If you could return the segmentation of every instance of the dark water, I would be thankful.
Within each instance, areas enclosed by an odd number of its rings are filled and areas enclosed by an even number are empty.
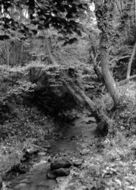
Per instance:
[[[39,156],[39,162],[35,163],[31,171],[24,175],[20,176],[11,182],[11,183],[7,189],[8,190],[10,189],[15,190],[53,190],[56,186],[57,188],[57,184],[56,180],[51,180],[47,179],[47,172],[49,168],[48,156],[52,157],[57,156],[67,156],[70,158],[75,157],[79,158],[81,156],[80,154],[82,150],[82,146],[86,141],[87,143],[91,141],[93,142],[94,135],[94,131],[96,127],[96,124],[87,124],[84,120],[78,119],[75,124],[70,126],[66,126],[59,128],[55,131],[58,137],[56,138],[50,138],[49,141],[50,146],[47,152],[47,156]]]

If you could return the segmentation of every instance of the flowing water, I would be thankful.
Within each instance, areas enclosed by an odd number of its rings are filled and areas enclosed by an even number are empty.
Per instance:
[[[38,160],[33,166],[29,172],[23,175],[21,175],[15,179],[9,182],[9,185],[7,185],[7,190],[50,190],[57,189],[58,185],[56,180],[49,180],[47,177],[47,172],[49,168],[50,163],[49,162],[49,157],[51,158],[50,159],[56,156],[64,156],[70,158],[74,157],[77,158],[81,157],[81,154],[87,146],[93,144],[94,135],[94,131],[96,127],[96,123],[88,124],[90,123],[87,124],[86,120],[80,119],[70,126],[66,126],[59,128],[56,130],[56,134],[58,134],[59,138],[50,138],[49,141],[50,146],[47,152],[45,154],[44,152],[39,154],[39,156]],[[65,179],[61,186],[65,186],[64,182],[66,183],[66,179]],[[63,188],[59,187],[59,189],[66,189],[63,187]],[[5,190],[4,187],[3,190]]]

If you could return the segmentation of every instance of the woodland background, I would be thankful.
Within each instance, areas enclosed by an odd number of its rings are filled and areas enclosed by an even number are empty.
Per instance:
[[[87,189],[91,190],[106,189],[136,189],[136,165],[135,161],[136,153],[136,71],[136,0],[97,0],[91,1],[59,0],[34,0],[14,1],[6,0],[0,2],[0,102],[0,161],[1,184],[3,189],[9,183],[15,180],[19,182],[18,177],[23,173],[27,173],[33,165],[31,162],[36,151],[39,155],[44,152],[46,156],[46,160],[53,160],[57,157],[63,157],[62,151],[59,154],[59,146],[64,145],[64,140],[58,145],[56,139],[62,140],[59,132],[63,133],[66,129],[70,129],[68,133],[73,133],[73,128],[76,127],[76,133],[71,137],[81,145],[80,157],[83,161],[82,165],[78,170],[73,169],[70,175],[72,177],[64,188],[62,183],[58,183],[62,189]],[[22,156],[29,155],[29,162],[22,163]],[[54,139],[54,144],[56,143],[58,147],[53,150],[49,139]],[[78,158],[71,148],[70,150],[72,154],[70,159]],[[83,136],[91,129],[90,137]],[[82,136],[77,135],[80,130],[84,130]],[[66,148],[71,147],[67,143]],[[51,152],[47,151],[51,148]]]

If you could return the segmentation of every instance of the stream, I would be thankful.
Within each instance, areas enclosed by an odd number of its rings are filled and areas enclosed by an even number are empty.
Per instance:
[[[94,130],[96,129],[96,125],[92,118],[81,118],[76,120],[76,121],[73,125],[69,126],[65,126],[57,129],[56,132],[58,138],[52,138],[48,139],[50,145],[47,151],[45,152],[39,152],[37,160],[33,165],[29,172],[28,172],[24,174],[20,175],[14,179],[5,183],[3,186],[3,190],[56,190],[67,189],[69,179],[71,178],[71,175],[57,179],[48,179],[47,174],[48,171],[50,167],[50,159],[51,161],[54,157],[57,158],[64,157],[70,160],[74,160],[72,159],[78,160],[85,159],[84,156],[88,154],[90,152],[90,148],[92,148],[94,143]],[[58,181],[62,181],[60,182],[58,184]]]

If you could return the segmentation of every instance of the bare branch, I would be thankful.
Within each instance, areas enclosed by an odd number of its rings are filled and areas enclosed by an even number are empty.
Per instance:
[[[118,83],[119,86],[121,86],[129,82],[130,80],[135,79],[136,79],[136,75],[132,75],[134,76],[131,76],[127,79],[123,80]]]
[[[127,75],[127,77],[125,78],[129,79],[131,72],[131,68],[135,54],[136,50],[136,41],[135,44],[133,48],[132,54],[128,64]]]

